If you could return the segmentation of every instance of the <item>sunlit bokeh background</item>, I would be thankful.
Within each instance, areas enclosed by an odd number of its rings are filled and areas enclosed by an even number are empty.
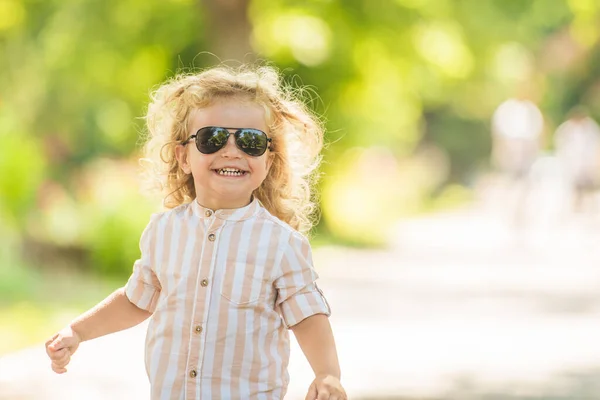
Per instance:
[[[590,206],[571,207],[574,197],[556,151],[556,129],[578,109],[591,118],[600,118],[600,3],[596,0],[235,0],[152,0],[0,0],[0,291],[0,356],[41,343],[53,332],[123,283],[139,253],[138,239],[151,213],[161,210],[161,200],[141,194],[139,177],[140,135],[150,90],[175,73],[229,63],[262,61],[278,67],[288,82],[307,86],[306,101],[327,122],[327,143],[319,186],[320,222],[310,236],[316,249],[351,249],[362,254],[388,254],[392,266],[405,263],[397,248],[413,243],[399,234],[402,222],[433,218],[462,210],[472,210],[506,220],[511,237],[520,237],[528,221],[557,233],[561,228],[547,221],[568,219],[595,220],[596,171],[590,172]],[[502,159],[515,154],[495,141],[493,119],[498,107],[510,98],[536,105],[541,117],[534,150],[517,172],[504,165]],[[519,125],[518,110],[501,118]],[[443,231],[450,243],[461,230]],[[477,240],[460,251],[477,251]],[[410,229],[401,233],[412,238]]]

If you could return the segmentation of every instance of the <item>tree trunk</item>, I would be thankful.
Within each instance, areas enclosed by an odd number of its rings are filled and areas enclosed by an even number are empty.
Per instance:
[[[205,36],[208,47],[206,50],[216,55],[224,63],[251,62],[256,59],[250,44],[250,39],[252,28],[248,16],[248,7],[251,0],[200,0],[206,13],[206,25],[204,31]]]

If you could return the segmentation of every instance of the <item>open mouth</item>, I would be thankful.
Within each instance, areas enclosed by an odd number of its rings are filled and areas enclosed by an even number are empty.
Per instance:
[[[218,169],[212,170],[216,173],[221,176],[236,177],[240,177],[245,175],[249,172],[234,168],[220,168],[222,169]]]

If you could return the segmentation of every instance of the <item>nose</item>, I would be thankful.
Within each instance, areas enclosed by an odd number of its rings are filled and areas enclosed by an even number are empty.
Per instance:
[[[221,156],[227,158],[241,158],[242,156],[241,152],[235,143],[235,136],[232,134],[229,135],[226,145],[221,149]]]

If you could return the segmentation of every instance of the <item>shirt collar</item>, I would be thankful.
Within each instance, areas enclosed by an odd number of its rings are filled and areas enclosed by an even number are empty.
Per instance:
[[[252,201],[245,207],[234,209],[223,209],[215,210],[203,207],[194,199],[191,204],[194,214],[198,216],[202,219],[211,218],[213,215],[220,219],[230,221],[240,221],[248,219],[257,214],[262,206],[259,200],[253,196]]]

